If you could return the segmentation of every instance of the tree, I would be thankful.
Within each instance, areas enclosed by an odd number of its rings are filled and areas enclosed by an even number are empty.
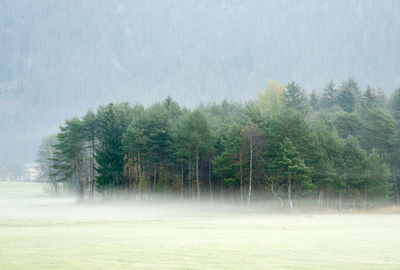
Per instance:
[[[372,87],[368,86],[366,90],[363,94],[361,102],[361,106],[364,113],[365,112],[378,106],[378,96],[376,92]]]
[[[335,83],[334,85],[333,81],[330,81],[323,90],[322,95],[321,102],[321,106],[325,108],[329,108],[336,104],[336,97],[338,92],[336,88],[335,87]]]
[[[313,90],[310,95],[309,104],[314,111],[318,111],[321,107],[321,104],[320,97],[316,91],[314,90]]]
[[[306,97],[304,92],[298,84],[294,81],[291,81],[286,87],[286,89],[284,93],[284,97],[285,97],[284,101],[286,108],[290,108],[297,111],[304,113],[306,113],[307,109],[307,102]]]
[[[314,138],[315,145],[314,150],[313,157],[310,163],[311,175],[312,182],[319,190],[318,202],[320,206],[324,206],[324,196],[328,191],[331,187],[335,193],[336,189],[333,187],[335,179],[337,179],[338,175],[337,169],[340,156],[339,152],[341,147],[340,142],[335,130],[330,130],[322,120],[315,122],[312,128],[312,131]]]
[[[387,160],[388,156],[391,146],[391,141],[396,132],[393,118],[389,114],[385,113],[382,109],[378,108],[372,108],[366,112],[365,119],[364,118],[366,134],[363,136],[364,146],[365,150],[370,150],[374,148],[380,152],[383,157]]]
[[[391,97],[390,102],[390,107],[391,113],[397,124],[397,128],[399,128],[400,124],[400,88],[399,88],[395,90]]]
[[[193,157],[195,160],[195,170],[197,193],[197,197],[200,201],[201,186],[200,188],[200,179],[199,164],[201,156],[210,151],[210,149],[212,146],[212,136],[209,124],[203,114],[199,110],[195,110],[186,114],[182,116],[176,127],[175,132],[175,137],[176,143],[180,144],[178,152],[179,151],[181,156],[185,156],[189,158],[189,169],[190,167],[190,161]]]
[[[262,91],[258,93],[258,98],[253,102],[248,103],[246,107],[247,113],[252,122],[257,123],[262,122],[269,114],[274,113],[278,113],[284,110],[285,106],[285,92],[286,88],[279,81],[273,80],[267,80],[267,87]]]
[[[143,163],[143,158],[148,151],[147,147],[148,143],[148,139],[145,135],[143,130],[136,126],[134,122],[129,125],[122,138],[122,142],[123,148],[127,158],[126,164],[128,167],[128,178],[129,182],[133,182],[131,178],[136,178],[134,185],[137,189],[138,186],[141,193],[143,189],[143,171],[142,167]],[[131,170],[133,166],[134,176],[132,176]]]
[[[115,187],[121,187],[124,183],[123,175],[124,161],[124,154],[122,142],[122,137],[128,124],[129,118],[129,107],[124,104],[115,105],[111,103],[106,106],[99,107],[97,115],[98,115],[98,139],[99,143],[97,149],[95,157],[97,165],[96,170],[97,174],[96,179],[96,184],[100,191],[104,191],[108,189],[111,193]]]
[[[224,184],[228,186],[235,186],[239,185],[240,194],[241,202],[243,202],[243,167],[242,169],[243,159],[242,144],[243,144],[241,136],[242,127],[237,125],[231,127],[222,143],[223,148],[223,152],[219,155],[215,157],[213,161],[214,168],[214,174],[222,179]]]
[[[65,126],[60,126],[60,131],[57,135],[57,144],[54,145],[55,151],[53,160],[54,164],[53,168],[57,171],[56,175],[60,176],[60,180],[65,180],[71,177],[75,171],[78,173],[78,177],[79,181],[77,187],[77,192],[79,201],[84,199],[84,185],[83,180],[82,169],[81,165],[83,161],[84,141],[84,135],[82,123],[78,118],[74,118],[66,121]]]
[[[357,103],[357,99],[360,94],[360,91],[357,84],[354,80],[350,78],[346,81],[343,81],[341,85],[338,93],[336,97],[336,103],[346,112],[350,113],[354,111],[355,111]]]
[[[343,112],[338,114],[334,122],[336,128],[340,137],[345,138],[346,138],[351,135],[357,137],[357,138],[361,136],[363,132],[364,128],[363,122],[361,120],[358,114],[352,113]]]
[[[383,161],[383,159],[376,150],[373,149],[371,153],[367,157],[365,173],[365,181],[364,185],[365,199],[366,205],[368,197],[374,199],[378,197],[386,194],[390,187],[389,181],[390,177],[390,171],[387,165]]]
[[[307,189],[310,189],[312,185],[309,176],[310,172],[309,168],[305,165],[304,161],[301,157],[299,152],[296,149],[292,142],[287,138],[285,138],[283,143],[281,146],[282,152],[282,156],[281,165],[284,169],[284,171],[287,176],[287,190],[288,202],[291,210],[293,208],[292,195],[292,189],[294,185],[294,181],[297,181],[299,186],[303,187]]]
[[[247,144],[247,151],[249,159],[249,167],[248,190],[248,194],[247,198],[248,206],[250,206],[253,185],[253,174],[255,162],[255,157],[260,156],[263,151],[263,146],[265,143],[265,139],[261,130],[253,122],[249,121],[244,127],[241,133],[242,137],[243,144]]]
[[[364,175],[366,164],[367,153],[360,147],[359,143],[355,137],[350,136],[345,139],[342,156],[343,160],[341,171],[342,170],[346,177],[345,181],[347,190],[347,194],[353,199],[353,204],[355,203],[355,199],[359,198],[362,190],[364,189]]]
[[[40,178],[48,181],[51,186],[52,190],[57,195],[59,191],[59,186],[58,184],[59,180],[57,175],[57,171],[54,168],[55,151],[56,151],[55,147],[53,146],[57,144],[57,139],[56,135],[51,135],[43,139],[38,151],[36,161],[39,165],[40,171]]]
[[[88,111],[86,115],[83,118],[82,123],[84,138],[88,152],[89,158],[89,199],[93,200],[93,196],[95,187],[95,159],[97,135],[97,119],[96,114],[92,111]]]

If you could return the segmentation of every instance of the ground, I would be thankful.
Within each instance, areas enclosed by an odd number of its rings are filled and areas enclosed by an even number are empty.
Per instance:
[[[0,270],[67,269],[218,269],[392,269],[400,269],[400,262],[398,253],[400,249],[400,215],[380,214],[311,214],[307,213],[287,214],[249,213],[245,211],[236,211],[228,207],[215,209],[205,207],[170,205],[151,203],[151,205],[136,202],[122,203],[113,202],[111,207],[107,201],[96,204],[76,204],[73,198],[67,197],[56,198],[44,196],[42,186],[34,183],[10,183],[0,182]]]

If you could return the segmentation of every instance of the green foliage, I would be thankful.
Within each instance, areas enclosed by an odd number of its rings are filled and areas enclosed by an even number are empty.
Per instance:
[[[400,122],[400,88],[399,88],[395,90],[391,97],[390,103],[390,107],[393,118],[396,120],[398,126]]]
[[[240,182],[239,170],[241,163],[241,155],[242,140],[241,136],[242,126],[232,126],[224,139],[222,143],[223,151],[220,155],[216,156],[213,161],[214,168],[214,174],[218,177],[222,179],[226,185],[236,185]]]
[[[306,113],[307,109],[307,102],[306,97],[304,92],[299,85],[295,81],[291,81],[286,87],[286,89],[284,93],[284,98],[285,96],[284,102],[287,109],[291,109],[296,110],[303,113]]]
[[[318,111],[321,107],[321,102],[320,97],[316,91],[314,90],[313,90],[310,95],[309,100],[309,104],[314,111]]]
[[[328,108],[336,104],[336,99],[338,92],[333,81],[330,81],[330,83],[326,85],[326,86],[323,90],[321,102],[321,106],[325,108]]]
[[[335,120],[335,125],[339,135],[343,138],[346,138],[351,135],[352,136],[358,137],[362,134],[364,127],[362,122],[360,116],[355,113],[354,113],[343,112],[338,114],[336,119]]]
[[[54,168],[59,176],[61,176],[61,180],[69,180],[77,169],[77,162],[81,163],[83,159],[84,142],[83,127],[81,122],[78,118],[74,118],[66,121],[65,125],[60,127],[60,131],[57,135],[57,144],[54,145],[55,150],[54,157]]]
[[[368,197],[372,197],[375,198],[383,194],[389,190],[391,186],[389,182],[390,176],[390,171],[387,165],[383,161],[383,159],[376,150],[373,149],[371,153],[367,156],[367,162],[365,172],[365,187]]]
[[[97,188],[102,191],[108,188],[114,188],[122,185],[124,181],[122,173],[123,173],[124,161],[124,154],[122,142],[122,138],[128,122],[129,108],[126,104],[120,104],[116,105],[111,103],[106,106],[99,107],[98,112],[98,137],[99,143],[95,158],[97,163],[96,172],[97,172],[96,181]]]
[[[395,130],[394,121],[392,117],[379,108],[373,108],[368,110],[365,116],[365,130],[366,132],[362,139],[365,141],[364,147],[366,150],[370,150],[373,148],[375,148],[386,158],[390,151],[392,138],[395,136]]]
[[[357,104],[357,99],[360,94],[360,91],[357,84],[354,80],[350,78],[346,81],[343,81],[336,97],[336,103],[346,112],[350,113],[355,111]]]
[[[309,177],[310,169],[305,165],[304,161],[301,157],[301,154],[297,150],[293,143],[286,137],[281,145],[282,158],[279,163],[283,169],[285,175],[293,177],[292,179],[300,188],[308,190],[312,188],[311,178]]]
[[[239,193],[243,201],[246,189],[249,204],[253,187],[256,194],[270,191],[274,198],[280,198],[286,188],[290,205],[293,199],[307,195],[312,197],[319,192],[319,201],[323,200],[324,194],[328,197],[337,196],[340,206],[343,198],[354,201],[392,196],[394,187],[389,184],[390,174],[396,175],[400,169],[400,141],[396,125],[396,96],[392,96],[392,116],[385,112],[379,92],[369,87],[361,94],[355,81],[348,79],[337,91],[332,81],[327,85],[320,100],[318,93],[313,92],[308,103],[302,89],[294,82],[289,83],[286,88],[278,82],[269,80],[267,87],[254,102],[249,102],[245,105],[224,101],[220,104],[211,103],[192,110],[182,108],[170,97],[147,108],[137,104],[132,107],[128,103],[101,105],[96,113],[89,111],[82,119],[74,118],[61,127],[53,153],[47,152],[45,145],[40,149],[41,163],[47,169],[42,157],[48,157],[58,179],[72,179],[75,186],[79,175],[79,192],[83,193],[85,180],[95,176],[97,191],[104,193],[117,189],[130,191],[136,190],[137,197],[149,191],[178,193],[182,196],[194,196],[196,186],[198,199],[202,198],[200,192],[204,187],[212,199],[213,194],[231,192],[234,198]],[[349,92],[353,99],[344,98]],[[314,109],[308,111],[308,104]],[[91,169],[95,166],[96,175]]]

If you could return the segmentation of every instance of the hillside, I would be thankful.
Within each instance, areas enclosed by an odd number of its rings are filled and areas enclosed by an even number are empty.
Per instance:
[[[363,89],[368,84],[381,88],[388,94],[400,85],[400,18],[400,2],[394,0],[378,1],[305,1],[150,1],[16,1],[0,0],[0,141],[0,166],[33,161],[42,136],[56,132],[58,123],[74,115],[82,115],[87,108],[112,101],[140,102],[147,105],[168,95],[191,108],[203,102],[227,100],[244,101],[254,98],[257,92],[264,87],[267,77],[286,83],[296,79],[306,90],[321,89],[331,78],[337,82],[350,76],[357,80]]]

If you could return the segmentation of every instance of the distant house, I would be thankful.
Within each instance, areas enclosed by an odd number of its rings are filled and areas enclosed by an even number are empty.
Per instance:
[[[39,177],[40,173],[40,169],[39,164],[35,163],[27,163],[23,165],[23,181],[37,181]]]

